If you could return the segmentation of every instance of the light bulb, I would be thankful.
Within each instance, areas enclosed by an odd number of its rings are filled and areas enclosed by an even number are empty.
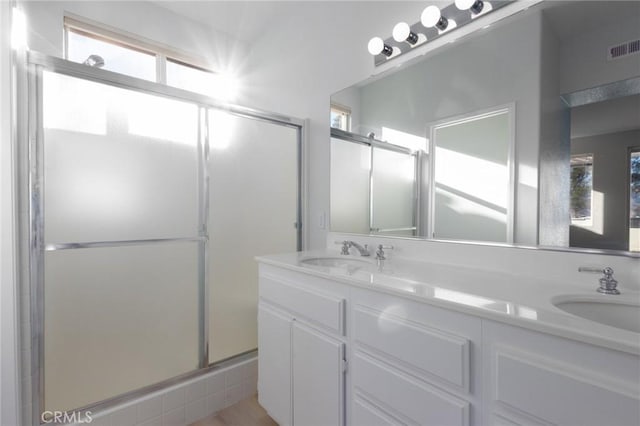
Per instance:
[[[405,42],[405,41],[411,45],[415,45],[419,39],[418,35],[412,32],[410,26],[404,22],[400,22],[394,27],[393,32],[393,37],[395,41],[400,42]]]
[[[424,9],[421,15],[421,22],[425,27],[430,28],[434,27],[439,22],[442,16],[440,9],[434,5],[430,5]]]
[[[402,42],[406,40],[409,36],[411,32],[408,24],[404,22],[399,22],[401,23],[396,24],[392,32],[394,40],[398,42]]]
[[[466,10],[470,9],[475,14],[479,14],[483,9],[484,4],[482,0],[455,0],[455,4],[458,9],[462,10]]]
[[[455,4],[458,9],[463,10],[468,10],[474,4],[476,0],[455,0]]]
[[[368,50],[371,55],[377,55],[381,53],[383,53],[382,52],[384,48],[384,41],[379,37],[375,37],[371,38],[368,44]]]
[[[393,53],[393,49],[389,46],[385,44],[383,40],[379,37],[375,37],[369,40],[368,46],[368,50],[371,55],[377,55],[382,54],[386,56],[386,57],[390,57]]]

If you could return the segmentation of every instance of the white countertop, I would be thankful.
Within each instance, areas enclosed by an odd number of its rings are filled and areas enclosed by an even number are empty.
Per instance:
[[[391,294],[480,317],[630,353],[640,355],[640,334],[595,322],[571,315],[554,306],[551,301],[556,297],[575,296],[585,299],[640,302],[640,292],[622,290],[623,294],[615,296],[596,293],[597,279],[593,280],[593,290],[589,291],[584,288],[529,276],[467,268],[462,266],[430,263],[400,258],[385,261],[379,268],[376,264],[375,259],[350,255],[343,258],[352,258],[369,262],[361,267],[349,266],[335,267],[319,266],[302,263],[306,259],[319,257],[342,258],[337,253],[326,251],[308,251],[256,257],[260,263],[266,264],[337,281],[362,288]]]

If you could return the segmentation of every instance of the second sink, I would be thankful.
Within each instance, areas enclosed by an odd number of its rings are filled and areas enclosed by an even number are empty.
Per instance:
[[[640,306],[637,302],[623,299],[613,299],[619,296],[614,296],[606,300],[599,296],[591,297],[584,296],[580,297],[574,297],[567,296],[555,298],[552,303],[558,308],[568,313],[593,321],[603,324],[635,332],[640,334]]]

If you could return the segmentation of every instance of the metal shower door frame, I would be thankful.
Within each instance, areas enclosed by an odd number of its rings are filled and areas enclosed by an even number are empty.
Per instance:
[[[21,70],[23,86],[18,85],[23,99],[28,100],[28,107],[18,139],[26,145],[27,151],[19,155],[28,188],[20,188],[28,206],[28,235],[22,236],[22,241],[28,241],[28,253],[23,254],[28,258],[28,271],[22,284],[30,287],[29,305],[31,322],[31,395],[33,424],[41,425],[44,396],[44,260],[45,251],[50,251],[100,247],[119,247],[135,245],[151,245],[175,242],[198,242],[199,363],[196,369],[182,375],[110,398],[75,410],[103,409],[205,373],[219,364],[209,365],[209,279],[208,263],[209,239],[207,224],[209,209],[209,110],[221,110],[230,114],[296,129],[297,141],[297,178],[296,246],[299,252],[306,242],[303,236],[303,220],[306,216],[305,122],[299,119],[222,102],[206,96],[176,88],[108,71],[90,67],[34,52],[27,52],[25,63]],[[197,235],[192,237],[119,241],[73,242],[44,244],[44,184],[43,71],[52,72],[128,90],[193,103],[198,109],[198,226]],[[220,364],[228,364],[231,360]]]

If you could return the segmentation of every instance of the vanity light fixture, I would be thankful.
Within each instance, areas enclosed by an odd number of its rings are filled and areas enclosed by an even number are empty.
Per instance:
[[[458,9],[463,10],[471,10],[472,13],[477,15],[477,14],[481,13],[484,7],[484,2],[481,0],[455,0],[455,5]]]
[[[456,29],[483,17],[493,11],[514,2],[516,0],[454,0],[456,1],[441,9],[435,5],[429,5],[421,13],[420,20],[412,25],[406,22],[399,22],[393,27],[392,36],[386,39],[375,37],[370,40],[368,46],[369,53],[374,56],[374,66],[379,66],[420,46],[447,34]]]
[[[405,22],[401,22],[396,24],[393,30],[392,34],[395,41],[400,42],[405,41],[414,46],[418,41],[418,35],[411,31],[410,26]]]
[[[424,9],[421,15],[421,23],[427,28],[431,28],[435,27],[441,31],[445,31],[449,24],[448,19],[443,16],[441,11],[438,7],[434,5],[430,5]]]
[[[374,37],[370,39],[368,45],[368,49],[369,53],[373,55],[377,55],[381,54],[389,58],[393,53],[393,48],[385,43],[380,37]]]

